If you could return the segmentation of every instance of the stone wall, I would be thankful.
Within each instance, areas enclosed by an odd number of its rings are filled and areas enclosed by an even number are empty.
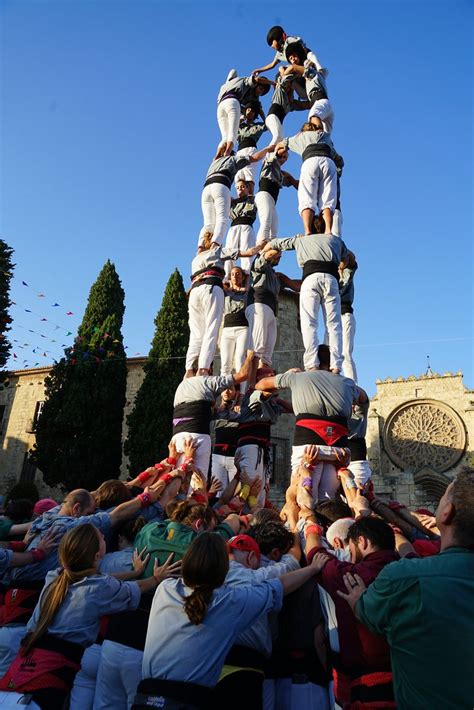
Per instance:
[[[374,482],[378,494],[394,499],[411,506],[433,506],[452,477],[465,464],[474,465],[474,392],[464,387],[461,373],[440,375],[432,374],[377,382],[377,392],[371,403],[367,432],[368,456],[374,475]],[[0,408],[4,407],[0,438],[0,494],[5,492],[21,477],[32,473],[25,465],[25,455],[34,443],[34,418],[38,403],[44,399],[44,380],[50,368],[10,372],[7,382],[0,386]],[[278,373],[293,367],[302,367],[303,346],[299,326],[297,299],[291,292],[282,292],[278,317],[278,336],[274,356],[274,366]],[[294,416],[282,415],[272,431],[274,462],[274,498],[280,502],[289,478],[291,446],[294,430]],[[143,367],[146,359],[140,357],[127,360],[128,374],[122,438],[127,436],[126,415],[132,410],[135,398],[144,376]],[[41,473],[37,472],[35,480],[42,494],[50,494],[51,490],[43,484]],[[128,475],[128,461],[124,456],[121,468],[122,478]],[[218,355],[215,362],[215,372],[219,371],[220,364]],[[54,495],[62,495],[62,491],[54,491]]]

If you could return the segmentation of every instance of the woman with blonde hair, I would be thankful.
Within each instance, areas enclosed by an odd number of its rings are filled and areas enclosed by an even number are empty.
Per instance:
[[[48,573],[45,586],[27,627],[27,633],[17,656],[0,682],[0,703],[2,710],[23,705],[31,709],[60,710],[78,672],[85,648],[93,644],[97,637],[102,616],[136,608],[140,600],[141,593],[152,590],[166,577],[175,572],[175,566],[169,564],[170,560],[160,569],[156,564],[153,577],[144,580],[123,582],[98,572],[98,566],[105,552],[105,542],[102,534],[92,524],[86,523],[70,530],[64,535],[59,548],[60,569]]]

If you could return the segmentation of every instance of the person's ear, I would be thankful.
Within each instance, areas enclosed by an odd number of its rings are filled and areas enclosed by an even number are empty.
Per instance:
[[[441,524],[447,525],[451,524],[453,519],[455,515],[455,508],[452,502],[447,502],[443,507],[443,508],[440,512],[439,516]]]
[[[196,532],[200,532],[203,526],[203,520],[199,518],[195,521],[194,522],[193,526],[196,531]]]
[[[335,537],[333,543],[333,548],[336,549],[342,549],[343,545],[341,539],[337,537]]]

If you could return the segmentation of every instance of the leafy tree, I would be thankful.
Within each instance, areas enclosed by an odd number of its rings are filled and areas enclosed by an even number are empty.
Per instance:
[[[124,310],[124,293],[114,265],[107,261],[90,291],[88,303],[73,347],[65,350],[65,355],[53,368],[45,383],[45,403],[36,428],[36,444],[31,454],[33,463],[43,472],[44,480],[50,485],[63,484],[69,489],[83,487],[92,490],[104,480],[118,477],[122,457],[121,442],[123,411],[125,404],[127,372],[126,359],[121,332]]]
[[[147,362],[144,367],[145,377],[137,394],[133,410],[127,419],[129,430],[124,449],[130,460],[129,469],[133,475],[163,458],[172,432],[173,402],[175,391],[184,374],[184,359],[189,339],[188,314],[187,300],[182,278],[177,269],[168,280],[161,307],[155,319],[156,328]]]
[[[8,340],[6,335],[9,330],[12,319],[8,311],[11,304],[10,295],[10,283],[13,273],[14,264],[12,262],[13,249],[0,239],[0,382],[5,376],[5,372],[2,372],[10,355],[11,344]]]

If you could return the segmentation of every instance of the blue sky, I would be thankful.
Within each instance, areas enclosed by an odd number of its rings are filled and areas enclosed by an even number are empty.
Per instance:
[[[301,36],[329,69],[328,87],[335,110],[334,144],[345,160],[342,190],[345,241],[358,257],[355,309],[358,327],[355,355],[361,384],[373,393],[375,379],[423,373],[428,354],[434,371],[463,371],[466,385],[473,387],[472,328],[472,5],[470,0],[346,2],[148,2],[123,0],[35,2],[4,0],[1,4],[2,40],[1,235],[15,250],[16,272],[12,290],[16,360],[10,366],[45,364],[61,354],[61,343],[71,343],[84,309],[90,287],[107,257],[115,262],[127,296],[124,335],[129,354],[147,353],[153,333],[153,322],[169,274],[177,266],[187,280],[201,222],[200,195],[203,179],[219,137],[215,113],[217,92],[231,66],[244,76],[273,58],[264,38],[273,23]],[[294,190],[288,188],[278,200],[281,237],[302,231]],[[293,254],[285,254],[280,267],[290,276],[299,275]],[[291,136],[302,125],[302,112],[289,116],[284,127]],[[298,177],[300,162],[293,154],[286,168]]]

